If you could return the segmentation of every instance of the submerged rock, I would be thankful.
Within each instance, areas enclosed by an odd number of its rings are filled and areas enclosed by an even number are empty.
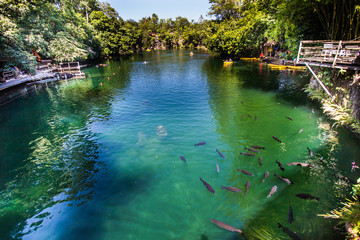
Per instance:
[[[164,129],[166,128],[162,126],[158,126],[156,130],[156,134],[161,137],[166,137],[168,134],[166,129]]]

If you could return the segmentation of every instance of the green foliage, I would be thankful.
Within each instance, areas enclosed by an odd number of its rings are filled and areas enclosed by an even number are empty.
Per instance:
[[[57,32],[55,39],[50,42],[50,46],[49,48],[51,55],[55,57],[54,60],[60,62],[69,61],[73,61],[77,60],[81,61],[87,59],[89,52],[85,49],[85,45],[84,45],[80,43],[73,37],[68,33],[66,32]]]
[[[351,115],[351,109],[348,108],[348,103],[347,98],[344,98],[343,105],[340,105],[336,103],[331,99],[324,95],[324,93],[318,90],[312,89],[309,85],[305,90],[313,100],[317,100],[322,103],[322,108],[325,114],[329,116],[329,117],[336,122],[333,125],[333,127],[340,126],[346,126],[351,128],[355,133],[360,134],[360,122]]]
[[[347,199],[346,202],[342,203],[343,207],[337,210],[333,210],[329,213],[325,214],[321,214],[318,216],[321,216],[325,218],[330,218],[339,219],[339,224],[344,225],[347,230],[347,239],[356,239],[360,237],[360,204],[359,200],[360,186],[360,179],[358,179],[358,184],[354,185],[352,190],[353,194],[353,195],[352,199]]]
[[[249,12],[245,17],[238,20],[231,20],[225,21],[220,23],[218,29],[211,35],[207,41],[207,47],[212,51],[220,53],[220,55],[225,56],[238,57],[251,56],[255,56],[259,54],[260,50],[260,46],[265,30],[269,27],[269,22],[264,13],[256,11]]]

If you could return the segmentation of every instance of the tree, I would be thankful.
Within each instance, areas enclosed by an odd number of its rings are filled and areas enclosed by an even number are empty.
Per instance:
[[[211,5],[209,13],[209,15],[214,15],[219,21],[228,20],[232,18],[237,19],[241,17],[240,12],[241,1],[231,0],[208,0]]]
[[[86,48],[86,46],[80,43],[73,37],[68,33],[63,31],[58,33],[57,32],[55,39],[50,42],[50,47],[49,47],[51,54],[54,58],[54,60],[58,61],[59,62],[80,60],[86,60],[89,54],[89,52]]]

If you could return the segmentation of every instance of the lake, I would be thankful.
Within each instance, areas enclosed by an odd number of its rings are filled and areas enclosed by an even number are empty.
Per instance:
[[[304,72],[284,71],[272,71],[264,64],[242,60],[224,68],[222,61],[198,50],[192,57],[188,51],[152,51],[119,58],[85,69],[86,79],[65,81],[57,85],[39,89],[0,108],[0,167],[0,239],[176,239],[227,239],[243,239],[242,235],[219,228],[209,220],[215,219],[242,230],[247,239],[290,239],[278,226],[278,222],[295,232],[303,239],[340,239],[344,237],[334,230],[335,221],[318,216],[338,207],[349,196],[352,180],[356,181],[360,170],[351,171],[351,161],[360,165],[359,140],[344,128],[332,129],[332,124],[302,90],[311,77]],[[310,163],[313,167],[287,166],[290,162]],[[294,194],[310,194],[320,199],[301,199]],[[294,218],[292,225],[288,222],[289,203],[292,207]],[[241,189],[239,194],[220,187],[232,186]],[[209,191],[200,178],[213,187],[215,194]],[[292,180],[293,184],[288,184],[273,174]],[[277,185],[277,191],[267,198],[272,187]],[[253,150],[252,145],[266,148]],[[263,182],[266,170],[270,176]],[[276,161],[283,163],[283,172]],[[244,196],[247,181],[250,185]],[[250,172],[253,176],[244,173],[239,170]]]

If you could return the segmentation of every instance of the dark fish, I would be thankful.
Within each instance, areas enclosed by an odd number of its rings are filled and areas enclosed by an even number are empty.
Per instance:
[[[217,148],[216,150],[220,156],[224,159],[226,159],[226,158]]]
[[[207,181],[202,180],[201,176],[200,179],[206,187],[208,190],[209,191],[213,193],[215,193],[214,189],[211,187],[211,185],[206,182]]]
[[[247,116],[251,118],[252,118],[252,116],[248,114]]]
[[[245,148],[245,150],[247,150],[257,153],[259,153],[259,151],[253,148]]]
[[[285,227],[279,223],[278,222],[278,227],[282,229],[292,240],[302,240],[296,233]]]
[[[284,167],[283,167],[282,163],[280,163],[277,159],[276,162],[281,170],[284,171]]]
[[[267,196],[267,198],[270,198],[277,190],[277,186],[276,185],[272,187],[271,190]]]
[[[251,156],[255,156],[255,154],[249,153],[240,153],[240,155]]]
[[[294,221],[292,208],[290,203],[289,201],[289,206],[288,217],[288,221],[291,225],[293,221]]]
[[[304,199],[316,199],[318,201],[321,199],[318,197],[313,196],[309,194],[299,193],[301,194],[294,194],[298,197]]]
[[[279,142],[281,143],[281,139],[280,141],[277,137],[273,136],[272,135],[273,139],[274,139]]]
[[[200,142],[196,144],[194,145],[196,146],[205,145],[207,143],[205,142]]]
[[[186,164],[186,159],[182,156],[181,155],[179,156],[181,160],[183,160]]]
[[[289,120],[293,121],[293,119],[287,116],[285,118],[289,119]]]
[[[242,115],[241,117],[243,120],[244,116],[244,115]]]
[[[262,157],[259,157],[259,165],[261,168],[262,164]]]
[[[308,164],[308,163],[295,162],[291,162],[286,165],[290,166],[293,165],[305,167],[315,167],[315,165]]]
[[[235,228],[225,223],[214,219],[210,219],[210,221],[221,228],[234,232],[237,232],[241,234],[243,233],[242,230]]]
[[[273,175],[284,181],[285,182],[290,185],[291,184],[292,184],[294,183],[290,180],[286,178],[279,176],[276,174]]]
[[[259,146],[255,145],[250,146],[257,149],[265,149],[265,147],[263,147]]]
[[[236,169],[239,171],[250,176],[254,176],[255,175],[245,170]]]
[[[265,182],[266,178],[269,176],[269,172],[267,170],[264,175],[264,180],[263,178],[262,182]]]
[[[307,148],[309,152],[309,154],[312,158],[313,154],[313,153],[309,147],[307,147]]]
[[[246,194],[250,186],[250,182],[248,180],[245,185],[245,189],[244,196],[246,196]]]
[[[255,118],[255,122],[257,120],[257,116],[255,116],[254,120]]]
[[[242,190],[235,187],[229,186],[225,187],[221,185],[221,188],[224,189],[228,190],[229,191],[237,193],[242,192]]]

